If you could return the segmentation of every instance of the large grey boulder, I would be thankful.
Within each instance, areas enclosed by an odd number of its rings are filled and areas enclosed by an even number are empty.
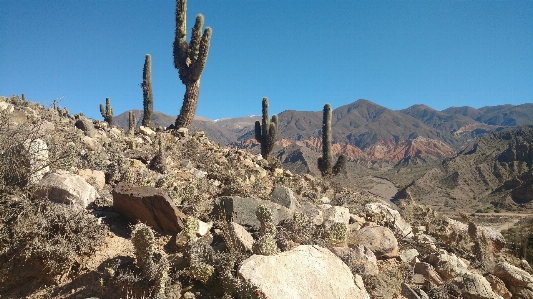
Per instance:
[[[59,170],[55,172],[46,174],[36,185],[33,195],[36,198],[47,198],[55,202],[63,203],[71,205],[77,208],[86,208],[99,196],[95,188],[86,182],[81,176],[64,171]]]
[[[454,280],[454,284],[461,290],[461,295],[466,299],[503,299],[500,295],[496,294],[492,289],[491,285],[482,275],[469,272],[465,272],[458,277]]]
[[[327,249],[317,246],[301,245],[291,250],[271,256],[254,255],[244,261],[238,272],[240,276],[254,285],[268,298],[285,299],[363,299],[369,298],[360,276],[356,275],[355,279],[349,268],[340,259]]]
[[[257,209],[261,205],[265,205],[272,211],[275,225],[276,224],[283,220],[292,218],[293,212],[287,208],[273,202],[254,198],[245,198],[237,196],[226,196],[224,197],[220,197],[215,200],[215,206],[213,212],[216,220],[219,217],[225,217],[226,221],[238,223],[248,229],[259,230],[260,226],[260,223],[255,214]]]
[[[521,269],[506,262],[496,263],[493,274],[501,279],[506,285],[509,290],[513,295],[513,298],[533,298],[533,276],[527,272]]]
[[[297,201],[294,195],[292,190],[287,187],[283,186],[276,186],[273,190],[270,195],[272,203],[273,202],[279,204],[289,209],[290,210],[295,210],[297,205]]]
[[[157,188],[136,186],[125,182],[120,182],[113,191],[113,205],[114,209],[132,222],[140,221],[150,226],[154,229],[160,232],[167,231],[178,233],[184,228],[184,222],[186,215],[179,211],[173,202],[163,190]]]
[[[354,233],[349,235],[348,240],[348,244],[360,244],[365,246],[374,252],[377,258],[391,258],[399,256],[399,249],[397,240],[394,235],[392,231],[388,228],[381,226],[368,226],[362,228]]]
[[[398,237],[403,238],[413,238],[412,226],[403,219],[398,211],[391,208],[385,204],[376,202],[374,203],[370,203],[365,205],[364,210],[366,214],[379,224],[388,223],[392,224],[392,230]]]

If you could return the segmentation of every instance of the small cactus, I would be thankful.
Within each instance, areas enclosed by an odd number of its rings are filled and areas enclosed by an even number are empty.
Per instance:
[[[198,239],[196,235],[196,232],[198,228],[198,220],[195,218],[190,216],[186,218],[185,226],[184,228],[185,234],[189,243],[194,242]]]
[[[200,84],[200,78],[206,63],[210,45],[210,41],[212,32],[211,28],[206,27],[203,33],[201,32],[204,22],[204,18],[202,14],[197,15],[195,24],[192,30],[192,35],[188,45],[186,41],[186,0],[176,0],[176,25],[175,38],[173,46],[174,64],[175,68],[178,69],[180,79],[186,87],[182,108],[175,122],[176,128],[189,128],[195,113],[199,96]]]
[[[346,243],[347,231],[347,227],[345,223],[341,223],[337,222],[330,226],[327,236],[327,241],[329,245],[334,246],[342,246]]]
[[[322,137],[322,149],[323,153],[321,157],[318,158],[318,167],[321,172],[322,176],[326,176],[325,177],[338,174],[345,168],[346,162],[346,156],[342,155],[338,157],[337,163],[333,166],[332,142],[331,123],[332,113],[330,104],[325,104],[323,112]]]
[[[152,229],[143,223],[138,223],[140,224],[135,225],[132,235],[131,240],[133,244],[138,267],[140,268],[144,275],[151,276],[150,274],[155,272],[155,264],[153,260],[154,254],[156,249],[155,238]]]
[[[144,113],[142,121],[142,125],[146,127],[150,127],[151,125],[153,110],[153,101],[152,88],[151,65],[151,54],[146,54],[144,67],[143,72],[143,81],[141,84],[143,91],[143,101]]]
[[[273,115],[271,121],[269,120],[268,109],[268,100],[265,96],[262,101],[262,124],[258,121],[255,122],[255,137],[257,141],[261,144],[261,154],[264,159],[268,159],[268,157],[272,150],[277,137],[278,127],[278,119],[277,115]]]
[[[106,103],[105,110],[103,104],[100,104],[100,111],[102,116],[107,123],[111,126],[113,125],[113,110],[110,103],[110,99],[108,98],[106,98]]]
[[[136,121],[135,116],[133,112],[134,111],[129,111],[129,125],[128,134],[131,136],[133,136],[135,132],[135,127]]]
[[[259,239],[255,242],[253,246],[253,250],[255,254],[266,255],[273,255],[277,253],[278,249],[275,238],[276,238],[276,228],[273,221],[273,216],[272,211],[267,207],[261,204],[256,211],[256,215],[261,224],[259,235],[260,235]]]

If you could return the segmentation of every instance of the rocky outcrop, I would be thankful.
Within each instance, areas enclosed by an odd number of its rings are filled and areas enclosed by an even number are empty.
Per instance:
[[[364,210],[369,218],[380,224],[388,223],[390,227],[391,225],[395,235],[399,238],[412,238],[413,234],[411,226],[403,219],[398,211],[391,208],[385,204],[376,202],[365,205]]]
[[[438,253],[434,253],[430,254],[429,259],[429,263],[433,265],[438,273],[446,279],[451,279],[466,272],[468,267],[465,262],[452,253],[450,254],[443,250]]]
[[[466,272],[454,280],[455,286],[456,284],[461,291],[461,295],[466,299],[502,299],[502,297],[494,292],[489,282],[482,275],[468,272]]]
[[[364,287],[361,277],[356,275],[355,279],[349,268],[336,256],[327,249],[316,246],[301,245],[292,250],[271,256],[254,255],[243,262],[238,272],[239,276],[256,286],[267,298],[286,299],[336,299],[340,298],[351,299],[363,299],[370,298]]]
[[[368,248],[374,253],[377,258],[391,258],[399,256],[399,249],[397,240],[394,235],[392,231],[388,228],[380,226],[368,226],[362,228],[353,234],[349,235],[348,240],[347,239],[348,244],[359,244],[363,245]]]
[[[86,182],[81,176],[64,171],[56,171],[58,172],[49,173],[43,177],[41,181],[39,181],[33,194],[34,198],[47,198],[55,202],[57,202],[71,205],[76,208],[86,208],[99,196],[95,188]]]
[[[513,295],[513,297],[522,298],[526,298],[528,299],[533,298],[533,276],[527,272],[521,269],[506,262],[496,263],[493,274],[499,278],[505,283],[509,290]]]
[[[183,229],[186,216],[179,210],[165,192],[159,189],[151,187],[143,187],[135,186],[128,183],[122,182],[117,185],[113,191],[113,208],[118,212],[131,221],[134,222],[140,221],[150,226],[157,231],[168,231],[178,233]]]

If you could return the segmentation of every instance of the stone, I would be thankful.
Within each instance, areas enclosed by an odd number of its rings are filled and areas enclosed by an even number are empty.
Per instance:
[[[273,202],[279,204],[293,211],[296,209],[297,201],[292,190],[284,186],[276,186],[273,190],[270,195],[272,203]]]
[[[400,260],[407,263],[411,263],[415,258],[419,256],[419,252],[415,249],[409,249],[405,250],[402,250],[400,253]]]
[[[41,139],[35,139],[31,140],[27,139],[23,144],[24,149],[22,153],[23,161],[24,165],[29,171],[27,180],[29,184],[34,184],[41,180],[45,174],[50,171],[49,164],[49,156],[48,147],[45,141]]]
[[[256,286],[267,298],[286,299],[365,299],[370,298],[364,287],[361,277],[357,274],[355,279],[347,265],[330,251],[324,248],[317,246],[301,245],[291,250],[272,256],[254,255],[244,261],[238,271],[239,276]]]
[[[508,288],[508,289],[514,297],[523,298],[533,298],[533,276],[527,272],[521,269],[506,262],[500,262],[495,265],[494,269],[492,274],[496,276],[502,280]]]
[[[364,210],[367,214],[367,216],[370,216],[374,219],[380,219],[384,222],[392,224],[395,235],[400,238],[413,238],[413,233],[410,224],[405,221],[401,216],[398,211],[391,208],[385,204],[376,202],[374,203],[370,203],[365,205]],[[382,224],[381,222],[377,223]]]
[[[368,226],[362,228],[353,234],[349,234],[347,239],[348,244],[359,244],[363,245],[372,250],[377,258],[391,258],[399,256],[399,249],[397,240],[394,235],[392,231],[388,228],[380,226]]]
[[[314,225],[321,225],[324,221],[323,214],[322,210],[317,207],[313,204],[309,202],[305,201],[302,201],[297,209],[297,211],[306,215]]]
[[[225,216],[227,221],[238,223],[248,229],[259,230],[260,226],[260,223],[255,214],[257,209],[261,205],[265,205],[273,211],[274,224],[278,224],[281,220],[290,219],[292,218],[293,212],[286,208],[278,204],[269,201],[252,198],[245,198],[237,196],[224,196],[216,199],[213,214],[214,212],[215,217]]]
[[[197,220],[198,223],[197,228],[196,235],[200,237],[202,237],[208,234],[213,226],[213,222],[205,222],[198,219]]]
[[[83,169],[78,171],[78,175],[82,177],[89,183],[98,190],[102,190],[105,186],[105,174],[103,171],[87,169]]]
[[[429,299],[429,298],[426,293],[421,290],[417,288],[413,288],[408,285],[404,283],[402,283],[401,288],[401,293],[405,298],[410,299]]]
[[[156,135],[156,131],[155,133],[151,128],[143,126],[140,126],[139,128],[139,132],[144,135],[148,136],[152,136]]]
[[[99,142],[95,139],[97,138],[92,138],[88,136],[83,136],[82,139],[83,144],[86,146],[88,150],[94,151],[101,147]]]
[[[195,169],[193,171],[193,175],[198,179],[199,179],[203,178],[207,176],[207,172],[201,170]]]
[[[113,205],[114,209],[132,222],[140,221],[150,226],[154,229],[160,232],[167,231],[178,233],[183,229],[186,216],[176,206],[166,193],[162,190],[157,188],[136,186],[125,182],[120,182],[113,191]]]
[[[58,171],[46,174],[36,185],[36,188],[33,194],[34,198],[47,198],[52,201],[71,205],[77,209],[85,209],[99,196],[95,188],[86,182],[81,176],[67,172],[67,171],[58,170]]]
[[[482,275],[468,272],[465,272],[459,277],[454,280],[454,283],[461,291],[463,298],[468,299],[501,299],[502,297],[497,294],[493,291],[489,282]]]
[[[432,283],[437,285],[441,285],[444,283],[439,275],[430,264],[423,262],[416,262],[413,269],[414,274],[419,274],[423,276],[426,280],[431,282]]]
[[[79,118],[75,123],[75,127],[83,131],[85,135],[92,138],[95,137],[96,131],[93,123],[91,120],[84,118]]]
[[[452,279],[457,276],[468,271],[467,268],[469,267],[463,261],[452,253],[448,253],[444,250],[441,249],[439,253],[434,253],[430,254],[429,258],[429,262],[435,269],[440,275],[446,279]]]
[[[343,260],[344,263],[350,267],[350,269],[357,269],[363,273],[371,275],[377,275],[379,271],[377,264],[377,259],[373,252],[369,249],[362,245],[354,245],[350,247],[334,247],[330,249],[333,253]]]
[[[228,224],[229,233],[229,237],[232,244],[226,245],[227,247],[232,246],[240,251],[246,251],[251,253],[253,249],[254,240],[251,234],[242,226],[236,223],[232,222]]]
[[[511,293],[507,288],[502,280],[496,276],[492,274],[490,274],[485,277],[490,284],[493,291],[504,299],[509,299],[513,298]]]
[[[0,102],[0,112],[5,111],[5,113],[10,114],[14,111],[14,106],[12,104],[5,102]]]
[[[324,226],[327,228],[331,227],[334,223],[343,223],[347,226],[348,226],[350,219],[350,213],[348,208],[346,207],[337,206],[333,206],[324,210],[323,209]]]

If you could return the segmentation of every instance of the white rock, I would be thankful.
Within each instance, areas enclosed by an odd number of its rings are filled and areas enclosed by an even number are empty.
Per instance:
[[[348,226],[350,218],[350,213],[348,208],[339,206],[334,206],[332,207],[323,211],[324,223],[325,227],[327,228],[331,227],[334,223],[343,223],[347,225],[345,226]]]
[[[87,208],[90,203],[91,203],[99,196],[95,188],[86,182],[81,176],[64,171],[58,171],[56,172],[46,174],[41,181],[37,184],[37,187],[34,193],[34,197],[46,197],[53,201],[72,205],[76,208]]]

